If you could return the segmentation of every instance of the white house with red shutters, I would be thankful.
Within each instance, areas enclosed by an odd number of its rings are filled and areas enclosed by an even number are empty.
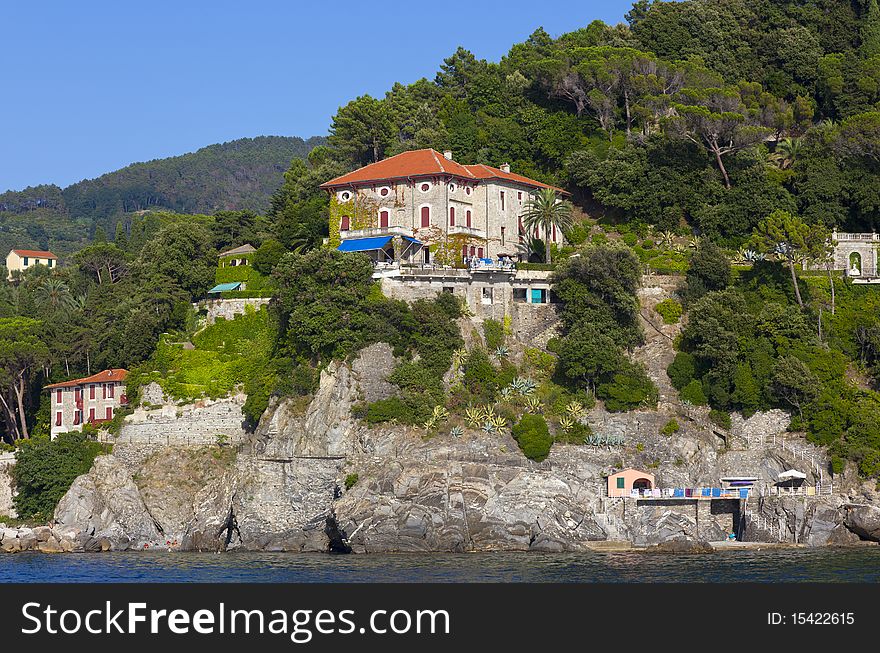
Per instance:
[[[124,384],[128,371],[124,369],[108,369],[87,377],[67,381],[48,385],[44,389],[50,393],[51,403],[51,436],[53,440],[58,434],[72,431],[80,431],[84,423],[99,424],[112,420],[120,406],[128,405]]]

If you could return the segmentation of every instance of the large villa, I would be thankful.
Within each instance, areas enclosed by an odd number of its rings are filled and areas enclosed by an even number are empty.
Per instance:
[[[435,263],[457,267],[466,258],[493,258],[517,255],[517,247],[526,237],[522,222],[522,212],[533,194],[537,189],[552,188],[562,195],[568,195],[565,191],[512,172],[506,163],[497,168],[482,164],[464,165],[455,161],[451,151],[441,153],[432,149],[421,149],[402,153],[364,167],[326,182],[321,187],[330,193],[330,243],[343,251],[367,253],[377,262]],[[547,234],[536,231],[531,235],[550,243],[562,244],[563,235],[554,228]]]

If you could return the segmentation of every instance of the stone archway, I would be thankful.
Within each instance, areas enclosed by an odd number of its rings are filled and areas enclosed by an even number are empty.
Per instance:
[[[862,256],[860,252],[856,251],[851,251],[846,259],[848,264],[847,269],[848,274],[855,276],[860,276],[863,270],[862,263]]]
[[[645,478],[639,478],[635,480],[634,479],[632,488],[638,490],[645,490],[652,489],[652,483],[649,479]]]

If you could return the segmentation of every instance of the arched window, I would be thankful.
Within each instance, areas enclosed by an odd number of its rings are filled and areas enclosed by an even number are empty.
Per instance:
[[[341,218],[340,227],[340,231],[348,231],[350,228],[350,217],[347,215],[343,215]]]
[[[449,212],[449,222],[450,226],[455,226],[455,209],[454,207],[450,207]]]
[[[421,227],[426,227],[430,226],[430,206],[422,206],[421,209]]]
[[[388,228],[389,224],[389,210],[381,210],[379,216],[380,228]]]
[[[471,223],[472,215],[471,210],[467,210],[466,213],[466,225],[469,229],[472,225]]]

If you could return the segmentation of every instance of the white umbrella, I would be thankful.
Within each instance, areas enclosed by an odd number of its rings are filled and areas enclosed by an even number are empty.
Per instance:
[[[788,470],[783,472],[778,475],[778,480],[799,479],[805,479],[807,478],[806,474],[796,470]]]

